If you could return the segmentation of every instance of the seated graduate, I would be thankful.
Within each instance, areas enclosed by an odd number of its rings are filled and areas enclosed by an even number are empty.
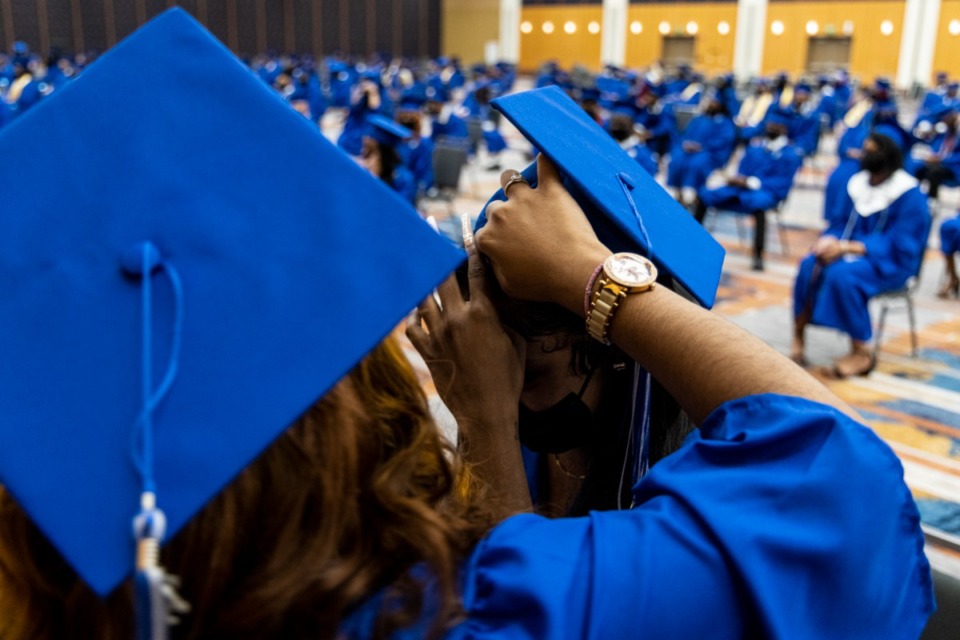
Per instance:
[[[633,118],[629,115],[616,113],[610,116],[606,129],[610,134],[627,153],[633,159],[651,176],[656,176],[658,169],[658,163],[652,151],[637,133]]]
[[[641,90],[636,100],[637,107],[635,117],[635,122],[640,131],[640,135],[645,141],[647,145],[656,155],[658,160],[664,158],[670,150],[672,137],[677,133],[676,118],[671,104],[665,102],[662,98],[663,86],[647,83]]]
[[[336,144],[347,153],[353,156],[360,156],[363,145],[363,138],[369,135],[369,117],[378,114],[386,116],[390,114],[378,84],[369,78],[364,78],[354,85],[351,92],[351,101],[342,132]]]
[[[361,165],[384,182],[411,204],[415,204],[417,195],[417,183],[413,173],[404,163],[398,149],[405,141],[413,136],[413,132],[385,116],[373,115],[368,117],[368,134],[362,138],[362,149],[359,159]]]
[[[837,377],[865,375],[874,369],[875,361],[869,346],[872,330],[868,307],[869,299],[883,292],[898,289],[917,273],[926,245],[931,221],[926,199],[920,191],[916,180],[902,169],[900,150],[893,139],[873,132],[863,145],[862,170],[849,180],[842,210],[828,215],[830,226],[814,245],[812,253],[800,263],[794,291],[794,331],[792,356],[798,363],[804,360],[804,332],[809,324],[835,328],[851,337],[851,352],[837,361],[830,373]]]
[[[956,298],[960,297],[960,280],[958,276],[955,258],[955,254],[960,253],[960,217],[955,217],[943,222],[940,227],[940,244],[945,263],[944,280],[937,293],[938,298],[945,299],[951,297]]]
[[[0,138],[0,152],[18,154],[17,167],[0,167],[0,186],[13,200],[0,221],[0,288],[23,294],[0,297],[0,351],[13,366],[0,367],[0,604],[0,636],[30,639],[164,637],[170,616],[178,617],[177,638],[567,638],[918,637],[934,605],[917,512],[894,454],[839,399],[761,341],[660,286],[649,289],[652,265],[639,256],[613,258],[549,161],[542,158],[537,190],[516,184],[475,239],[510,297],[554,303],[580,315],[589,275],[609,259],[611,278],[631,289],[597,329],[663,384],[701,430],[633,488],[634,510],[555,520],[522,513],[493,526],[485,512],[495,497],[471,492],[459,456],[448,452],[432,423],[423,395],[392,341],[376,342],[463,257],[377,181],[358,169],[180,9],[156,18],[86,71],[87,77]],[[485,268],[474,253],[468,302],[450,278],[420,307],[430,338],[442,335],[438,320],[483,317],[487,340],[460,375],[471,379],[517,353],[484,292]],[[489,438],[505,452],[487,464],[520,463],[514,423],[484,410],[464,421],[471,439]],[[11,188],[45,180],[44,169],[72,152],[88,157],[82,178],[59,190]],[[143,102],[135,118],[112,102],[108,88]],[[215,72],[199,85],[190,72],[198,56]],[[191,55],[155,56],[175,41]],[[262,186],[285,181],[299,185],[278,194]],[[344,295],[356,282],[376,292]],[[180,575],[176,591],[160,564]],[[654,237],[664,228],[644,212]],[[42,130],[52,143],[29,145]],[[203,112],[183,112],[189,97]]]
[[[950,85],[948,73],[943,72],[938,72],[935,77],[934,85],[927,90],[917,108],[917,112],[912,128],[916,129],[926,122],[930,123],[931,115],[939,110],[943,105]],[[954,90],[954,97],[948,100],[954,101],[956,93]]]
[[[793,144],[801,150],[804,157],[815,153],[819,142],[821,122],[817,106],[812,99],[812,89],[809,84],[801,82],[794,85],[790,103],[784,107],[778,106],[773,110],[767,112],[767,117],[771,117],[771,111],[781,111],[787,115],[788,136]]]
[[[927,183],[927,196],[933,199],[938,198],[940,186],[946,184],[957,184],[960,179],[960,145],[958,145],[958,125],[960,125],[960,117],[957,106],[943,106],[933,116],[942,126],[929,143],[931,152],[919,158],[911,158],[907,163],[907,170],[919,180]]]
[[[712,96],[707,99],[706,107],[703,113],[693,118],[682,132],[677,135],[671,148],[667,174],[667,184],[675,190],[677,199],[684,205],[693,205],[697,191],[703,187],[711,173],[725,164],[733,151],[735,140],[735,127],[722,102]]]
[[[425,138],[422,134],[423,126],[423,115],[419,109],[409,108],[413,105],[407,105],[397,110],[396,121],[411,132],[411,136],[398,145],[397,150],[403,163],[410,171],[415,182],[418,194],[423,194],[433,188],[435,183],[433,165],[434,144],[429,138]]]
[[[772,87],[769,81],[763,78],[757,78],[754,84],[753,93],[745,98],[735,118],[735,124],[737,128],[737,139],[747,141],[763,134],[763,123],[770,108],[774,102],[774,97]]]
[[[704,187],[699,191],[695,212],[696,219],[702,223],[709,208],[717,208],[752,214],[755,221],[753,257],[753,270],[763,270],[763,255],[765,244],[766,212],[785,200],[792,186],[797,171],[802,163],[802,153],[787,136],[789,117],[775,113],[766,119],[766,135],[764,141],[754,141],[746,149],[736,175],[727,179],[727,186],[711,189]]]
[[[424,110],[430,129],[430,140],[436,145],[469,146],[469,131],[466,121],[456,113],[454,106],[448,103],[449,96],[444,90],[432,88],[428,88]]]
[[[497,121],[491,110],[490,102],[495,96],[494,87],[490,81],[486,80],[478,81],[472,90],[467,96],[462,106],[468,120],[478,121],[482,128],[482,137],[489,159],[488,170],[496,170],[500,168],[499,159],[499,154],[508,147],[505,139],[497,127]]]

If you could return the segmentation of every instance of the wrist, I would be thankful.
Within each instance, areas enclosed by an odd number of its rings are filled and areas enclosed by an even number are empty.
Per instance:
[[[552,300],[581,317],[585,317],[584,299],[591,297],[595,291],[599,277],[594,278],[593,273],[599,274],[598,268],[612,252],[601,244],[585,250],[567,262],[568,267],[558,279],[558,290]],[[592,277],[593,284],[588,293],[586,288]]]

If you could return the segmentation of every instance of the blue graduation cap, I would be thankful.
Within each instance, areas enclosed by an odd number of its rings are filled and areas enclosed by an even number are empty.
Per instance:
[[[395,146],[404,140],[412,137],[413,133],[410,129],[385,116],[378,114],[374,114],[367,117],[366,122],[368,126],[368,134],[373,138],[379,142],[391,146]]]
[[[558,87],[547,87],[499,98],[492,103],[531,143],[556,164],[563,177],[565,186],[587,215],[600,240],[613,251],[629,251],[647,255],[656,263],[663,281],[675,290],[707,307],[713,306],[725,251],[695,219],[657,184],[652,177],[571,99]],[[536,186],[536,163],[521,172],[531,185]],[[504,200],[503,191],[499,190],[490,201]],[[478,222],[478,228],[486,223],[485,208]]]
[[[6,197],[0,231],[0,481],[84,581],[102,596],[112,592],[134,569],[133,521],[149,492],[166,516],[166,539],[175,534],[265,448],[392,330],[463,258],[462,253],[432,231],[400,197],[334,147],[183,10],[172,9],[153,20],[0,134],[0,153],[19,160],[0,166],[0,188]],[[52,190],[46,172],[66,158],[77,159],[76,169]],[[377,292],[351,294],[348,284],[358,282]]]

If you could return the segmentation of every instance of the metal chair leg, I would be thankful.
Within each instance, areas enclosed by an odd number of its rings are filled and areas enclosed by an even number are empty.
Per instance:
[[[874,356],[876,357],[879,352],[885,324],[885,320],[888,309],[887,301],[881,302],[881,306],[880,314],[877,331],[874,343]]]
[[[790,257],[789,248],[787,242],[787,236],[786,231],[782,223],[779,212],[774,212],[775,222],[777,226],[781,249],[781,254],[786,257]]]
[[[742,249],[744,242],[744,233],[742,217],[740,214],[734,214],[735,217],[739,244]]]
[[[915,315],[912,299],[912,296],[908,294],[906,297],[906,301],[909,323],[911,342],[911,357],[916,358],[919,352],[918,345],[918,339],[916,330]]]

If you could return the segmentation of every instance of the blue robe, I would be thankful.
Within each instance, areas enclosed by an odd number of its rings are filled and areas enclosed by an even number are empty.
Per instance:
[[[463,603],[468,618],[443,636],[448,640],[475,639],[735,639],[769,637],[783,640],[825,638],[917,638],[934,608],[929,564],[924,556],[918,511],[904,482],[899,460],[873,431],[832,409],[805,399],[759,394],[720,405],[678,451],[659,462],[633,490],[638,507],[629,511],[595,512],[586,517],[551,520],[531,514],[514,516],[493,529],[468,557],[462,572]],[[357,609],[341,626],[341,637],[351,640],[369,639],[381,600],[378,595]],[[423,618],[417,625],[393,635],[394,640],[422,638],[429,622]]]
[[[669,152],[672,137],[678,135],[676,117],[671,105],[659,102],[652,108],[638,109],[634,119],[635,123],[643,127],[651,135],[646,144],[659,156],[664,156]]]
[[[910,277],[917,274],[931,224],[926,198],[916,186],[904,193],[884,210],[865,217],[855,211],[849,195],[845,198],[846,216],[834,214],[829,218],[830,226],[824,233],[841,239],[864,242],[867,250],[866,256],[844,257],[827,266],[819,265],[811,253],[800,264],[794,291],[794,316],[798,316],[811,304],[811,324],[837,329],[850,335],[852,339],[865,342],[872,338],[872,326],[868,306],[869,299],[881,293],[901,288]]]
[[[735,143],[736,129],[732,120],[726,115],[709,116],[702,114],[693,118],[671,148],[670,161],[667,174],[667,184],[672,187],[686,187],[698,190],[704,186],[711,172],[723,166],[730,157]],[[693,153],[688,153],[683,150],[682,146],[685,141],[696,142],[701,146],[701,150]]]
[[[395,170],[391,180],[388,182],[389,186],[405,200],[412,205],[416,205],[417,189],[417,184],[413,174],[407,167],[400,165]]]
[[[945,256],[949,256],[960,251],[960,217],[956,217],[945,221],[941,224],[940,231],[940,238],[941,250]]]
[[[946,134],[938,134],[930,143],[931,150],[936,154],[941,157],[940,164],[943,168],[948,169],[953,173],[954,179],[943,183],[952,186],[956,185],[960,179],[960,131],[954,134],[954,139],[949,142],[952,146],[952,151],[946,150],[944,145],[948,143],[948,138]],[[914,158],[908,158],[905,164],[905,169],[913,175],[917,175],[918,171],[926,164],[925,162]]]
[[[751,189],[746,187],[726,186],[715,189],[701,189],[698,197],[705,206],[744,213],[770,210],[785,200],[792,186],[795,175],[802,163],[802,157],[799,150],[789,145],[777,151],[773,152],[763,144],[755,143],[748,146],[738,168],[738,175],[757,178],[760,182],[759,189]]]
[[[398,145],[397,150],[404,164],[412,173],[418,192],[425,192],[434,186],[433,156],[434,148],[433,142],[429,139],[418,138]]]

